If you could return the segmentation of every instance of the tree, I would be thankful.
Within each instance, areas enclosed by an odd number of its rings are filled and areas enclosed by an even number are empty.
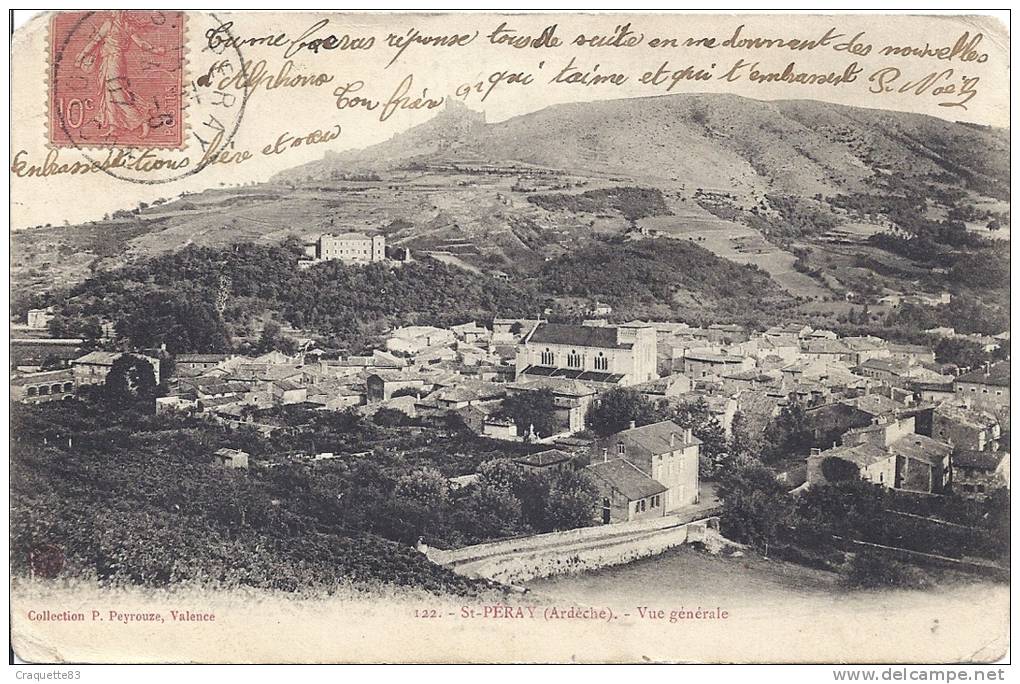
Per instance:
[[[857,478],[811,487],[800,496],[798,504],[798,515],[819,532],[830,535],[834,534],[842,536],[851,535],[858,536],[877,527],[885,517],[885,493],[882,487]]]
[[[556,433],[560,426],[555,414],[555,399],[551,390],[543,388],[538,390],[522,392],[508,396],[504,399],[497,414],[513,420],[517,428],[518,434],[527,434],[532,427],[538,437],[547,437]]]
[[[637,391],[629,388],[614,388],[603,394],[595,401],[587,416],[587,426],[598,435],[604,437],[628,428],[631,421],[639,426],[648,424],[664,419],[666,413]]]
[[[847,581],[853,586],[865,588],[879,588],[900,587],[914,589],[926,588],[931,585],[931,581],[922,570],[894,561],[887,557],[874,552],[861,552],[856,555],[851,562]]]
[[[407,425],[411,422],[411,418],[403,412],[397,409],[384,407],[379,409],[373,414],[372,419],[373,423],[382,427],[395,427]]]
[[[491,459],[480,464],[478,471],[485,485],[514,494],[518,491],[524,477],[521,469],[506,459]]]
[[[64,367],[64,363],[61,358],[53,354],[48,354],[41,362],[40,369],[44,371],[51,370],[55,370]]]
[[[813,443],[813,433],[804,410],[799,404],[794,403],[781,410],[780,414],[771,420],[763,434],[762,460],[767,463],[775,463],[784,459],[807,454]]]
[[[448,503],[450,490],[449,481],[438,471],[432,468],[425,468],[410,473],[399,478],[396,483],[395,494],[400,497],[411,499],[430,509],[440,510]]]
[[[858,466],[854,463],[841,458],[831,457],[831,456],[823,459],[821,463],[821,473],[828,482],[833,483],[852,481],[856,480],[860,478],[860,471]]]
[[[737,411],[734,415],[731,426],[731,436],[729,446],[730,455],[741,457],[752,457],[760,460],[763,447],[762,432],[754,429],[743,412]]]
[[[411,543],[420,536],[434,532],[435,527],[441,523],[449,503],[450,488],[448,480],[435,469],[425,468],[398,478],[389,506],[391,534],[387,536]]]
[[[521,503],[511,492],[482,483],[471,487],[471,491],[462,503],[458,517],[458,528],[462,529],[475,538],[484,539],[503,537],[516,533],[519,529],[521,518]]]
[[[550,474],[551,485],[547,501],[544,531],[566,530],[591,525],[593,521],[593,512],[598,499],[598,489],[587,473],[582,470],[563,469]]]
[[[219,313],[209,302],[195,301],[182,294],[157,292],[150,292],[137,301],[130,312],[121,319],[117,327],[118,335],[128,339],[136,348],[156,348],[165,344],[168,352],[175,354],[186,352],[210,353],[226,351],[230,345],[230,336]]]
[[[723,534],[731,539],[748,544],[767,554],[769,545],[775,542],[781,530],[793,521],[794,506],[790,496],[771,470],[759,462],[752,462],[739,465],[725,473],[720,480],[717,495],[722,503],[721,521]]]
[[[279,351],[285,354],[294,354],[297,350],[297,346],[295,342],[283,334],[281,325],[274,320],[270,320],[264,326],[256,348],[257,353],[261,354],[273,351]]]
[[[701,440],[700,459],[699,467],[703,477],[709,479],[715,479],[728,453],[729,448],[723,427],[711,413],[707,404],[704,399],[699,397],[696,401],[683,403],[673,410],[672,420],[682,427],[691,429],[694,436]]]
[[[982,345],[974,341],[961,337],[943,337],[936,343],[935,348],[936,359],[941,363],[949,363],[961,368],[975,368],[981,366],[991,358]]]
[[[112,363],[105,382],[105,396],[110,403],[125,408],[132,405],[150,403],[154,401],[157,385],[152,366],[147,360],[139,356],[128,354],[123,354]]]

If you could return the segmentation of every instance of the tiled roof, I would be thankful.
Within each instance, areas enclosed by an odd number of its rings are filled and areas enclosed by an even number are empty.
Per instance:
[[[947,418],[957,423],[976,428],[983,429],[993,427],[998,423],[998,419],[993,415],[985,411],[956,405],[948,401],[940,404],[935,408],[935,413],[940,416]]]
[[[844,400],[841,402],[875,416],[892,413],[900,409],[904,409],[904,405],[882,395],[874,394],[870,394]]]
[[[181,381],[182,387],[190,386],[195,388],[201,395],[210,395],[240,394],[248,391],[249,387],[244,383],[232,381],[225,382],[216,377],[213,382],[201,383]]]
[[[807,353],[824,354],[846,354],[851,351],[845,344],[838,340],[832,339],[816,339],[808,342],[806,346]]]
[[[177,363],[200,363],[219,362],[229,358],[229,354],[178,354],[175,359]]]
[[[1007,455],[1005,452],[966,450],[955,450],[952,456],[952,463],[954,467],[960,467],[975,468],[990,471],[996,470]]]
[[[852,337],[842,338],[841,341],[849,348],[855,351],[877,350],[887,346],[886,342],[880,338],[868,336],[862,336],[860,337]]]
[[[200,399],[203,409],[215,408],[238,403],[241,400],[237,397],[215,397],[211,398]]]
[[[506,390],[504,386],[497,383],[466,380],[463,384],[441,389],[430,395],[429,399],[449,402],[478,401],[500,398],[506,395]]]
[[[1003,361],[991,365],[988,374],[983,367],[962,375],[956,378],[956,382],[969,383],[974,383],[999,386],[1009,387],[1010,379],[1010,363],[1007,361]]]
[[[322,237],[349,240],[371,240],[375,235],[371,236],[364,233],[349,231],[348,232],[334,233],[327,233],[322,235]]]
[[[924,345],[891,343],[887,346],[891,352],[898,353],[909,353],[927,355],[932,354],[932,350]]]
[[[859,467],[865,468],[879,462],[892,458],[892,454],[877,446],[870,444],[834,447],[818,454],[823,458],[833,457],[854,463]]]
[[[745,361],[745,356],[733,355],[722,353],[694,351],[690,351],[683,358],[701,362],[726,363],[738,364]]]
[[[19,386],[35,384],[35,383],[48,382],[68,381],[73,379],[73,370],[69,368],[31,373],[15,373],[11,374],[10,379],[11,384]]]
[[[686,430],[674,422],[667,420],[621,431],[610,437],[614,442],[622,438],[626,438],[638,444],[653,454],[668,453],[683,445],[700,444],[702,440],[692,436],[689,442],[683,442]],[[680,438],[674,445],[670,443],[671,434]]]
[[[609,461],[593,464],[588,469],[593,475],[604,481],[612,488],[619,492],[627,499],[631,501],[642,499],[667,491],[667,487],[646,475],[630,462],[624,459],[614,459]]]
[[[72,361],[73,364],[112,365],[115,360],[121,356],[120,352],[94,351]]]
[[[770,382],[776,380],[775,374],[767,373],[759,369],[749,369],[747,370],[735,371],[723,373],[721,377],[725,379],[736,380],[747,380],[761,382]]]
[[[566,378],[554,377],[539,377],[523,382],[511,383],[507,385],[510,389],[527,390],[549,389],[554,393],[562,396],[583,397],[595,394],[595,390],[579,381]]]
[[[552,449],[527,455],[514,459],[514,463],[535,467],[543,467],[565,462],[571,460],[571,455],[556,449]]]
[[[423,378],[417,375],[410,374],[402,370],[380,370],[368,375],[368,378],[376,377],[385,382],[399,383],[408,382],[424,382]]]
[[[604,383],[613,384],[617,383],[624,378],[624,374],[612,374],[600,372],[538,366],[528,366],[522,372],[523,375],[556,378],[564,378],[578,380],[582,382]]]
[[[584,326],[542,323],[537,327],[528,340],[529,343],[567,345],[581,347],[589,347],[615,349],[622,348],[631,348],[633,345],[619,343],[617,337],[617,327],[607,327]]]
[[[273,382],[273,385],[281,391],[288,391],[304,389],[304,385],[292,379],[284,378]]]
[[[899,456],[903,456],[937,466],[941,466],[945,457],[951,453],[952,449],[949,445],[919,434],[911,434],[898,439],[890,445],[889,450]]]
[[[902,373],[905,369],[903,362],[882,359],[878,358],[871,358],[864,361],[860,367],[887,371],[894,373]]]

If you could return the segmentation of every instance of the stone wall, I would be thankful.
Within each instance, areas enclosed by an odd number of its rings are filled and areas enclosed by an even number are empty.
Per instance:
[[[660,518],[559,532],[463,548],[451,551],[431,550],[428,558],[466,576],[490,579],[507,585],[542,577],[583,571],[630,562],[637,559],[658,554],[685,543],[701,542],[718,530],[718,518],[708,518],[686,523],[674,515]]]

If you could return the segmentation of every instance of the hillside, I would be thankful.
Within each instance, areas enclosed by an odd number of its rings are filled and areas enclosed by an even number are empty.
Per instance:
[[[411,163],[467,160],[514,162],[592,174],[617,173],[697,187],[743,193],[774,191],[806,196],[861,190],[877,170],[918,175],[949,173],[960,183],[989,183],[1001,197],[1008,189],[1008,133],[914,114],[849,107],[813,101],[764,102],[732,95],[687,94],[558,105],[487,126],[474,113],[462,106],[451,107],[430,122],[368,149],[332,155],[313,165],[299,167],[277,175],[278,180],[325,178],[334,170],[393,168]],[[437,129],[458,133],[434,138]]]
[[[460,104],[449,106],[429,121],[368,149],[328,154],[321,160],[280,173],[270,183],[183,195],[123,210],[87,225],[38,227],[12,233],[12,280],[15,312],[55,298],[93,273],[138,262],[192,245],[222,248],[242,241],[272,246],[290,237],[306,241],[333,230],[380,230],[389,244],[482,274],[500,269],[522,282],[536,277],[547,263],[598,242],[659,237],[694,243],[731,262],[756,265],[791,296],[819,305],[800,313],[846,314],[846,293],[873,297],[917,289],[966,291],[988,301],[982,283],[954,277],[956,263],[1005,251],[1001,239],[1009,237],[1009,131],[953,123],[931,117],[805,101],[764,102],[728,95],[679,95],[554,106],[494,124]],[[684,301],[700,306],[697,287]],[[914,236],[924,239],[906,246],[897,242]]]
[[[730,263],[693,244],[667,240],[598,243],[550,261],[533,277],[508,283],[426,258],[391,269],[380,264],[346,266],[336,260],[299,270],[300,252],[294,242],[272,247],[244,243],[221,249],[192,246],[97,274],[71,289],[57,307],[50,329],[60,337],[98,336],[100,320],[117,321],[117,335],[136,348],[155,348],[165,344],[168,352],[221,352],[256,339],[268,319],[274,318],[317,338],[327,346],[359,351],[381,343],[380,336],[392,327],[411,324],[450,325],[472,320],[486,322],[497,316],[531,317],[544,314],[560,320],[578,320],[595,300],[611,303],[619,318],[652,317],[669,320],[739,321],[761,325],[769,315],[794,302],[758,268]]]

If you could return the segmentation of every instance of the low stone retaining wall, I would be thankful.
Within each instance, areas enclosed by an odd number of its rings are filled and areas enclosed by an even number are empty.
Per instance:
[[[479,545],[451,551],[430,551],[429,558],[460,574],[475,578],[484,578],[506,584],[513,584],[541,577],[584,571],[630,562],[637,559],[658,554],[685,543],[704,542],[709,534],[717,534],[718,518],[709,518],[688,522],[674,516],[663,518],[567,531]]]
[[[983,575],[1001,581],[1010,581],[1010,571],[1008,567],[1003,567],[991,561],[977,561],[965,559],[959,559],[902,548],[855,540],[835,536],[832,538],[845,549],[851,551],[870,551],[888,556],[897,560],[919,564],[946,568]]]

